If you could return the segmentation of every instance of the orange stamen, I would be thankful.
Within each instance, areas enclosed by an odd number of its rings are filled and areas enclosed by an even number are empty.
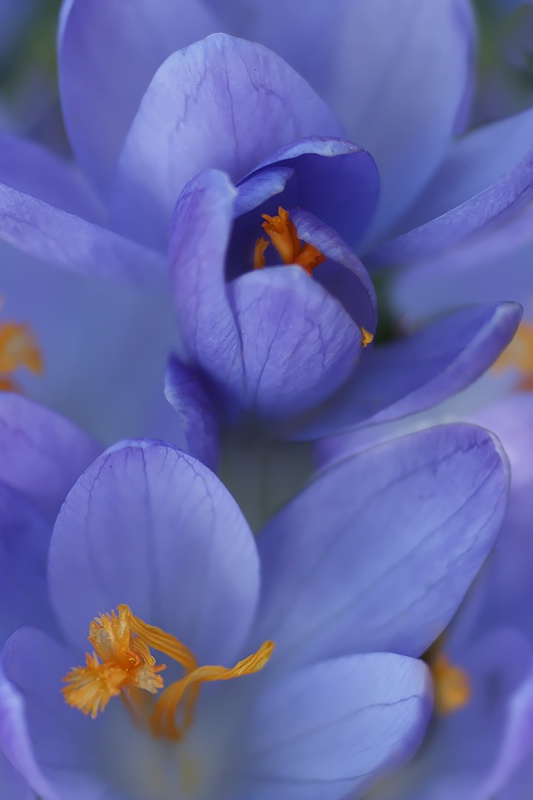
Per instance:
[[[514,338],[508,346],[493,365],[493,371],[500,372],[509,368],[515,368],[521,375],[520,389],[529,389],[533,388],[533,324],[523,321],[520,325]]]
[[[262,227],[285,264],[292,264],[302,266],[310,275],[317,266],[325,261],[326,257],[314,246],[299,240],[295,225],[290,219],[289,212],[280,206],[277,216],[262,215],[263,220]],[[265,266],[264,252],[270,243],[262,237],[256,241],[254,256],[254,268],[261,268]]]
[[[362,341],[362,347],[365,348],[373,341],[374,337],[374,335],[368,331],[363,327],[361,327]]]
[[[116,612],[101,615],[90,623],[88,638],[94,648],[93,653],[86,653],[86,666],[73,668],[62,680],[67,684],[62,690],[67,703],[93,718],[105,708],[111,697],[120,695],[136,722],[142,723],[156,736],[176,740],[180,740],[194,722],[194,711],[202,683],[228,680],[257,672],[263,668],[272,655],[274,644],[268,640],[255,653],[240,661],[232,668],[220,666],[198,666],[194,654],[176,638],[156,627],[144,622],[133,614],[127,605],[119,605]],[[163,664],[157,666],[149,648],[160,651],[183,667],[185,674],[181,679],[170,684],[153,704],[145,693],[157,694],[165,685],[159,673],[167,667]],[[182,721],[180,726],[176,725],[175,716],[182,708]]]
[[[448,715],[461,709],[469,702],[471,695],[471,690],[469,677],[466,671],[452,664],[444,653],[439,653],[429,664],[434,684],[434,700],[436,713],[442,716]]]

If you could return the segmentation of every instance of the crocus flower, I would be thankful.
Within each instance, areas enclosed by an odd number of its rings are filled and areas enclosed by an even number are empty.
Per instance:
[[[319,475],[266,525],[256,542],[234,500],[215,476],[197,460],[161,442],[128,441],[110,448],[85,470],[65,499],[55,523],[48,554],[47,589],[61,635],[23,626],[10,637],[2,652],[0,739],[5,753],[41,798],[181,798],[336,798],[361,795],[376,776],[405,760],[419,743],[430,707],[426,667],[417,659],[449,621],[494,540],[505,511],[508,473],[499,446],[492,436],[474,425],[439,427],[371,449]],[[66,459],[61,473],[67,485],[88,452],[86,437],[76,446],[76,429],[43,424],[51,414],[23,398],[5,395],[0,404],[11,409],[3,415],[0,475],[18,495],[27,521],[32,498],[40,498],[53,510],[61,483],[47,456]],[[12,458],[20,469],[9,472]],[[24,556],[31,563],[31,546]]]
[[[467,384],[487,367],[512,335],[519,314],[515,307],[493,305],[465,310],[388,354],[368,347],[376,325],[373,291],[365,269],[348,248],[391,227],[429,178],[449,146],[468,89],[472,26],[467,4],[458,0],[440,0],[420,15],[417,1],[357,3],[352,10],[332,12],[331,3],[304,17],[315,33],[304,46],[288,49],[282,35],[301,21],[295,5],[272,32],[259,3],[251,5],[251,36],[267,41],[294,62],[336,107],[357,111],[341,115],[344,129],[318,95],[279,56],[257,44],[217,34],[177,52],[176,48],[235,20],[228,3],[212,12],[201,4],[139,1],[125,9],[119,2],[103,7],[88,0],[76,0],[63,5],[59,39],[60,78],[66,123],[80,164],[100,192],[96,201],[73,180],[71,168],[14,142],[8,178],[2,171],[0,236],[35,256],[84,272],[146,283],[162,279],[169,228],[172,289],[186,362],[230,418],[248,411],[282,422],[313,411],[354,379],[341,405],[352,410],[351,424],[400,405],[404,414],[427,406]],[[401,48],[404,58],[391,71],[395,84],[375,105],[382,69]],[[315,435],[335,428],[336,413],[326,409],[324,418],[304,435]],[[330,42],[339,54],[319,87],[317,77],[331,55]],[[363,46],[344,39],[345,28],[376,44]],[[288,210],[290,216],[276,245],[270,234]],[[382,189],[376,216],[377,180],[372,151],[376,154]],[[180,382],[170,373],[168,393],[179,396]],[[389,141],[393,126],[406,148]],[[434,81],[439,83],[439,107],[432,103]],[[263,254],[267,265],[288,262],[282,269],[261,268]],[[33,169],[22,174],[19,165],[30,157]],[[388,17],[387,34],[383,37],[381,20]],[[342,96],[333,97],[332,87],[343,88]],[[62,189],[50,198],[49,185]],[[153,37],[144,35],[148,18]],[[312,59],[310,41],[318,42]]]

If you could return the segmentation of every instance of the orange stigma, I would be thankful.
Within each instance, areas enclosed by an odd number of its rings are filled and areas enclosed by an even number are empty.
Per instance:
[[[86,654],[86,666],[73,668],[62,680],[67,684],[62,690],[67,703],[93,718],[104,709],[112,697],[120,696],[136,722],[144,725],[154,736],[176,741],[181,740],[194,721],[194,712],[202,683],[227,680],[259,672],[269,660],[274,649],[274,642],[265,641],[256,652],[240,661],[232,668],[220,666],[198,666],[194,654],[175,637],[137,618],[127,605],[119,605],[116,611],[98,616],[90,624],[88,638],[94,648],[94,652]],[[179,664],[184,669],[184,676],[166,687],[160,673],[166,668],[165,664],[157,665],[150,648],[160,652]],[[150,702],[149,694],[154,695],[163,690],[158,698]],[[180,724],[175,720],[179,712]]]
[[[41,374],[43,370],[43,361],[37,342],[28,325],[11,322],[0,323],[0,391],[19,391],[18,384],[10,377],[18,368],[23,367],[35,374]]]
[[[256,241],[253,267],[257,269],[265,267],[265,252],[270,243],[274,246],[284,263],[288,264],[299,265],[311,275],[315,268],[325,261],[326,257],[313,245],[300,241],[295,225],[290,219],[289,212],[280,206],[277,216],[262,215],[263,220],[262,227],[270,239],[269,243],[263,236]]]
[[[424,658],[429,666],[433,681],[435,710],[438,715],[445,716],[454,713],[467,705],[471,697],[471,688],[468,673],[464,670],[451,663],[447,655],[441,651],[442,636],[427,651]]]
[[[526,322],[522,322],[519,327],[515,336],[508,346],[493,365],[493,371],[500,372],[508,368],[514,368],[521,374],[521,378],[519,388],[525,390],[533,390],[533,324]]]

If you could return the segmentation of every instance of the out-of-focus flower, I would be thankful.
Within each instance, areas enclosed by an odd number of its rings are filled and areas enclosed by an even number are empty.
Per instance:
[[[146,282],[162,280],[169,227],[174,289],[187,358],[221,393],[231,416],[239,407],[281,419],[311,410],[355,373],[355,383],[340,402],[352,425],[387,409],[390,414],[418,411],[468,384],[487,367],[512,335],[518,317],[516,307],[495,306],[466,310],[390,352],[364,350],[356,374],[353,365],[374,331],[372,291],[364,270],[341,240],[355,245],[368,227],[377,195],[373,163],[368,153],[347,141],[338,122],[322,101],[282,60],[260,46],[218,35],[174,53],[177,47],[221,27],[248,26],[239,32],[268,43],[293,62],[334,106],[351,138],[375,154],[381,180],[380,204],[362,250],[390,230],[431,176],[449,148],[469,92],[472,22],[468,4],[462,0],[439,0],[430,6],[415,1],[314,5],[312,15],[295,3],[282,15],[253,2],[244,16],[231,4],[159,3],[109,4],[104,8],[91,0],[77,0],[63,5],[59,39],[60,82],[66,123],[77,158],[98,189],[101,197],[87,205],[87,191],[74,182],[69,167],[54,163],[52,182],[47,155],[31,151],[32,171],[22,176],[19,165],[28,163],[28,145],[14,142],[8,176],[0,187],[0,236],[35,256],[90,274]],[[254,244],[262,237],[261,214],[275,217],[280,197],[316,216],[294,215],[300,251],[308,244],[329,258],[315,270],[316,280],[293,268],[245,271],[254,264]],[[325,416],[305,427],[307,436],[335,430],[336,411],[325,409]],[[189,177],[194,181],[184,190],[171,222],[176,201]],[[387,72],[387,91],[380,90],[384,68]],[[170,390],[175,396],[179,389],[171,373]],[[196,259],[203,268],[195,287]],[[253,302],[259,290],[269,302]],[[49,184],[62,188],[51,199]]]
[[[103,453],[81,476],[64,501],[53,530],[48,556],[47,588],[62,636],[28,626],[13,633],[3,649],[0,701],[2,720],[0,735],[5,754],[43,799],[105,795],[110,798],[242,797],[333,798],[360,795],[375,777],[406,759],[421,740],[429,709],[426,670],[414,657],[422,653],[448,623],[493,542],[505,512],[508,474],[497,442],[476,426],[456,425],[427,430],[366,451],[322,473],[270,521],[256,542],[235,502],[215,476],[198,461],[160,442],[124,442]],[[73,428],[22,397],[0,396],[0,477],[6,484],[6,518],[17,507],[22,530],[34,531],[35,505],[49,517],[93,446]],[[35,538],[30,537],[20,567],[31,564]],[[97,655],[84,659],[88,631]],[[31,609],[36,596],[30,588],[24,596]],[[12,561],[3,560],[2,571],[12,571]]]

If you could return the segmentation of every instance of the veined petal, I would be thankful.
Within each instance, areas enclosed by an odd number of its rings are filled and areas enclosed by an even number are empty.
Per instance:
[[[269,522],[258,538],[264,577],[256,638],[267,635],[277,641],[276,664],[303,664],[328,655],[341,655],[356,651],[389,650],[409,655],[420,655],[447,625],[493,543],[503,520],[507,499],[507,465],[499,444],[482,428],[458,424],[428,429],[378,445],[326,469]]]
[[[54,519],[67,494],[83,471],[99,454],[101,447],[90,437],[65,418],[46,408],[35,403],[20,395],[0,393],[0,479],[29,497],[49,518]]]
[[[467,387],[491,365],[513,338],[522,314],[521,307],[515,303],[500,303],[466,307],[444,317],[402,340],[375,349],[340,393],[314,415],[295,426],[288,433],[289,438],[300,439],[318,438],[337,434],[363,423],[382,423],[418,412],[433,406]]]
[[[234,656],[248,630],[254,612],[258,590],[258,559],[252,534],[236,503],[213,473],[193,458],[163,443],[139,441],[116,445],[101,456],[84,474],[67,497],[54,528],[49,557],[49,580],[51,597],[59,621],[70,640],[84,648],[89,623],[96,614],[126,602],[136,616],[167,631],[187,644],[202,663],[223,664]]]
[[[109,230],[96,225],[5,184],[0,183],[0,239],[39,259],[88,275],[121,280],[146,285],[162,282],[164,275],[164,261],[159,254]]]
[[[224,170],[234,182],[243,178],[271,153],[281,147],[308,135],[341,136],[340,126],[325,104],[293,69],[276,55],[262,46],[222,34],[217,34],[171,55],[158,70],[144,96],[121,153],[112,189],[111,205],[117,229],[146,244],[165,250],[170,219],[178,195],[190,177],[203,170],[213,168]]]
[[[282,800],[336,800],[342,796],[359,797],[375,777],[407,760],[421,741],[431,710],[431,685],[425,666],[421,662],[388,653],[371,653],[322,662],[295,672],[272,685],[261,697],[251,716],[247,745],[250,772],[248,796],[258,800],[269,800],[274,795]]]
[[[156,70],[171,53],[215,30],[216,26],[204,3],[197,0],[172,0],[129,0],[126,6],[121,0],[107,0],[104,14],[99,0],[65,0],[62,6],[59,33],[59,77],[64,118],[69,137],[79,162],[99,187],[104,189],[109,181],[125,137],[143,94]]]

